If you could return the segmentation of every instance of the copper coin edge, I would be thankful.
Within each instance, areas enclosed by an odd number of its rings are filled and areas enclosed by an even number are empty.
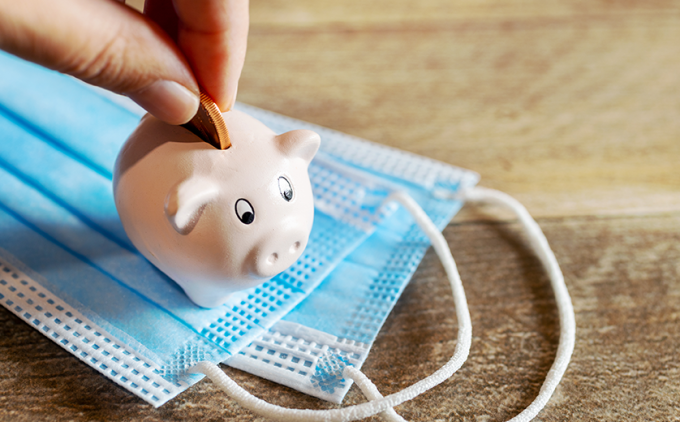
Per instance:
[[[231,143],[228,130],[224,121],[224,119],[219,109],[213,100],[205,93],[201,92],[200,95],[200,101],[202,106],[203,106],[216,129],[220,143],[220,149],[224,150],[231,147]]]

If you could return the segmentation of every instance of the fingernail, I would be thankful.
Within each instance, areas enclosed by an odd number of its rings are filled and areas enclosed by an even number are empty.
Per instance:
[[[177,125],[186,123],[193,118],[197,111],[199,104],[199,100],[198,96],[177,82],[165,80],[158,80],[140,91],[127,95],[134,101],[157,118],[173,125]]]
[[[231,98],[222,111],[225,112],[231,111],[231,110],[235,104],[238,88],[237,86]]]

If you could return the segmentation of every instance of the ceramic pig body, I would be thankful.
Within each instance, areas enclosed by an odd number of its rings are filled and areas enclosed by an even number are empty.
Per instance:
[[[291,131],[278,136],[263,124],[242,112],[233,111],[223,114],[233,146],[226,150],[219,150],[201,140],[186,129],[166,124],[150,116],[145,117],[123,147],[116,163],[114,178],[114,194],[117,209],[126,232],[139,252],[181,286],[192,301],[203,308],[222,305],[233,292],[249,288],[261,283],[289,267],[297,260],[305,248],[312,225],[314,212],[312,194],[307,169],[321,142],[317,133],[305,130]]]

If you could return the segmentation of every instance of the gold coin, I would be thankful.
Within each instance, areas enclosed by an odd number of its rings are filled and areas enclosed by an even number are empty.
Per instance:
[[[206,142],[221,150],[225,150],[231,146],[228,130],[221,113],[214,101],[207,95],[207,94],[200,92],[200,104],[196,115],[187,123],[181,126],[186,128]]]

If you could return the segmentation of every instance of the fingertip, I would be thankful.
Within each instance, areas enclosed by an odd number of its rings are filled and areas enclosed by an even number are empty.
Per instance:
[[[186,123],[193,118],[198,109],[200,100],[198,94],[193,92],[177,82],[166,80],[159,80],[152,83],[148,86],[134,93],[127,94],[131,99],[157,118],[170,124],[177,125]]]

